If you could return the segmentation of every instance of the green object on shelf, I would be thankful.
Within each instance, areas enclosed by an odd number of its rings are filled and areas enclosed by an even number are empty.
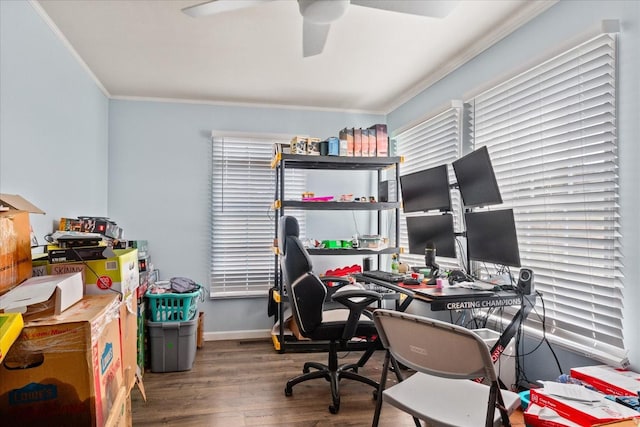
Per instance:
[[[335,240],[323,240],[322,242],[322,246],[325,248],[332,249],[336,249],[341,247],[341,241]]]

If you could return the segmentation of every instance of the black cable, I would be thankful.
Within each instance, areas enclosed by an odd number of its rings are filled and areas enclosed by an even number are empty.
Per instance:
[[[531,383],[528,379],[524,371],[524,369],[520,368],[520,359],[524,360],[524,357],[532,354],[540,348],[543,343],[546,343],[553,356],[560,373],[563,374],[562,368],[558,358],[549,341],[546,334],[546,308],[543,296],[538,290],[536,293],[540,299],[543,310],[542,317],[536,310],[535,306],[533,306],[533,310],[541,321],[542,327],[542,337],[539,343],[531,350],[525,353],[517,354],[518,358],[516,359],[517,371],[520,377],[529,384]],[[518,331],[518,339],[520,339],[523,334],[523,325],[521,325]],[[524,350],[524,342],[522,342],[522,347]],[[523,304],[525,299],[523,297]]]
[[[70,248],[75,254],[82,263],[96,276],[96,280],[99,281],[100,277],[83,258],[79,253],[74,247],[70,247]],[[123,293],[113,289],[109,287],[105,289],[115,293],[116,293],[120,296],[121,300],[125,297]],[[105,251],[107,248],[109,247],[105,247]],[[97,283],[96,281],[96,285],[97,287]],[[104,288],[99,288],[102,289]]]

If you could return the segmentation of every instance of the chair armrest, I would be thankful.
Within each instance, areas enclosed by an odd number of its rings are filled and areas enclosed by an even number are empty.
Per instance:
[[[333,294],[345,286],[349,285],[351,283],[348,277],[344,276],[322,276],[324,277],[319,277],[320,279],[327,289],[327,297],[325,300],[326,302],[330,302],[332,298]],[[327,282],[334,282],[334,286],[327,286]]]
[[[332,296],[332,300],[340,303],[349,309],[349,316],[343,331],[342,340],[348,340],[352,338],[357,328],[359,320],[365,308],[382,299],[382,295],[374,291],[359,289],[347,289],[336,292]]]

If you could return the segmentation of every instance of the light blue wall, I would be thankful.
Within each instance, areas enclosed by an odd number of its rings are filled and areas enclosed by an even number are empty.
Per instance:
[[[209,186],[211,130],[274,134],[305,134],[325,137],[337,134],[338,130],[346,126],[367,126],[384,120],[382,116],[285,109],[236,107],[195,104],[165,103],[112,100],[110,104],[109,183],[109,217],[117,219],[129,239],[148,239],[152,263],[158,268],[163,279],[175,276],[187,276],[200,283],[209,285],[210,229],[210,190]],[[273,326],[273,319],[267,317],[267,304],[266,297],[240,300],[207,300],[199,306],[205,313],[205,328],[206,332],[267,330]]]
[[[108,117],[108,99],[27,1],[0,1],[0,192],[22,195],[45,211],[47,215],[31,215],[32,225],[40,242],[44,242],[43,236],[52,231],[54,222],[61,217],[84,215],[107,215]]]
[[[640,210],[640,195],[638,191],[640,155],[640,119],[640,2],[634,0],[624,1],[573,1],[563,0],[530,22],[388,115],[387,122],[392,132],[447,104],[453,99],[463,99],[501,77],[522,69],[523,65],[557,52],[558,47],[578,38],[600,24],[602,19],[616,19],[620,21],[621,31],[619,35],[618,66],[618,127],[621,222],[623,245],[625,284],[624,337],[632,367],[640,372],[640,334],[637,329],[640,322],[640,287],[637,279],[640,275],[640,234],[637,215]],[[527,358],[525,364],[531,379],[550,378],[558,374],[554,364],[548,363],[551,357],[544,345],[535,356]],[[565,369],[586,363],[584,359],[559,350],[559,356]]]

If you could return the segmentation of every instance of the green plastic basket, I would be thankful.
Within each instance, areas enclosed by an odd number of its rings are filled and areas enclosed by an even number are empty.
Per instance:
[[[148,292],[145,295],[148,300],[151,316],[151,321],[158,322],[179,322],[188,321],[194,319],[197,313],[197,301],[201,294],[201,286],[196,291],[188,293],[168,293],[156,294]]]

